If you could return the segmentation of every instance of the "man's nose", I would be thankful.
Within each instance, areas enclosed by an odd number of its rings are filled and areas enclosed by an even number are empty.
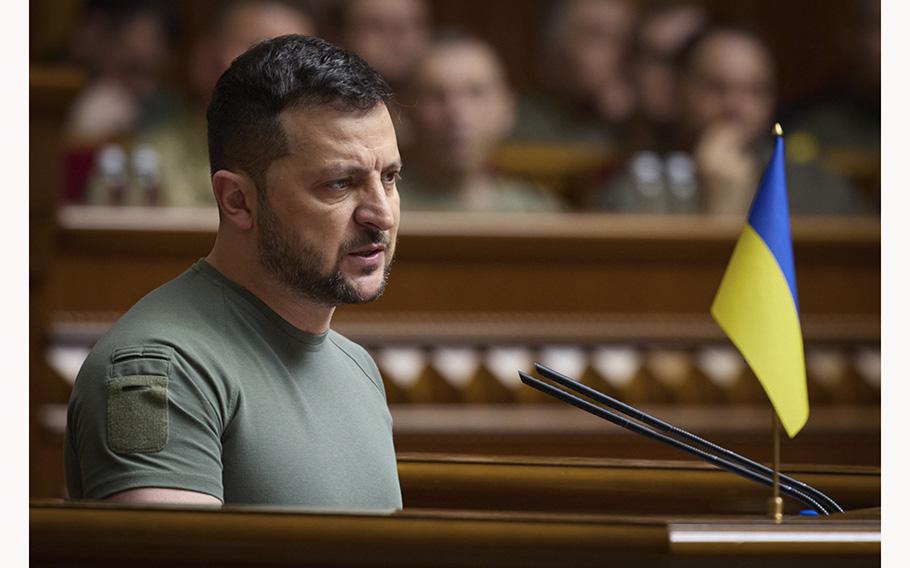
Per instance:
[[[395,189],[390,190],[378,179],[371,182],[365,190],[360,202],[355,212],[355,220],[359,224],[383,231],[391,229],[395,223],[397,202],[394,197]]]

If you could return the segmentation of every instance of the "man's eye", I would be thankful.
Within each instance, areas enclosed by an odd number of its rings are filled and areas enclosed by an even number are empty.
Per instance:
[[[384,176],[384,183],[394,183],[402,178],[399,171],[394,171],[392,172],[387,172]]]
[[[340,180],[337,180],[330,183],[329,186],[331,189],[338,190],[343,190],[351,187],[352,183],[350,179],[344,179]]]

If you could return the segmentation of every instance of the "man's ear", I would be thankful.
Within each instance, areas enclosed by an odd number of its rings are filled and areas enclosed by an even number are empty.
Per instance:
[[[226,170],[219,170],[212,176],[212,183],[214,195],[221,213],[222,222],[230,223],[240,230],[248,230],[253,227],[254,213],[256,205],[256,186],[248,176]]]

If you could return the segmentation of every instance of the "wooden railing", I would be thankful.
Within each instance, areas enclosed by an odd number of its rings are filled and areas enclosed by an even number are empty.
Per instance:
[[[801,508],[787,503],[787,518],[782,526],[763,519],[768,490],[705,464],[683,462],[423,455],[401,454],[397,460],[405,510],[375,514],[307,510],[295,507],[229,506],[221,507],[127,506],[101,502],[32,501],[30,512],[31,563],[38,566],[77,562],[95,565],[131,564],[232,565],[467,566],[570,566],[602,565],[604,560],[660,562],[670,566],[690,562],[773,562],[818,561],[828,556],[853,557],[858,564],[875,560],[879,552],[880,477],[877,468],[788,466],[783,470],[835,498],[849,512],[815,520],[791,516]]]
[[[337,323],[365,321],[396,313],[451,315],[454,322],[480,314],[570,314],[587,317],[615,314],[687,315],[702,323],[743,224],[740,218],[585,215],[478,215],[410,213],[403,218],[396,263],[386,295],[373,304],[340,309]],[[214,211],[64,208],[59,215],[58,257],[47,304],[50,311],[123,311],[151,289],[184,271],[191,263],[209,252],[218,220]],[[809,332],[839,323],[877,324],[880,307],[880,225],[877,219],[805,219],[794,220],[793,230],[801,309]]]
[[[750,514],[759,518],[766,513],[770,489],[702,462],[614,459],[483,456],[407,453],[398,453],[398,468],[405,508],[492,510],[601,514],[705,516]],[[784,466],[784,472],[817,488],[835,500],[847,511],[881,506],[880,471],[875,467],[803,465]],[[786,512],[796,514],[805,507],[787,499]]]
[[[538,513],[472,512],[445,510],[407,510],[389,515],[319,512],[288,508],[227,508],[221,509],[68,505],[36,502],[30,506],[30,561],[33,566],[83,565],[100,566],[228,566],[239,565],[468,567],[481,566],[590,566],[639,564],[669,566],[812,566],[871,566],[880,562],[880,521],[876,518],[852,518],[791,521],[778,525],[752,517],[680,518]]]

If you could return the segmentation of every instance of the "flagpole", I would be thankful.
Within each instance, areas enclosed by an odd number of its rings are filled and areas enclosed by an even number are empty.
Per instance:
[[[780,495],[779,473],[780,471],[780,422],[775,410],[772,407],[773,464],[773,473],[772,496],[769,500],[769,507],[768,516],[776,523],[781,523],[783,518],[783,501]]]
[[[776,523],[781,523],[783,516],[783,501],[780,495],[779,475],[780,469],[780,421],[772,405],[772,425],[773,447],[773,473],[772,496],[769,500],[769,507],[768,516]],[[775,123],[772,130],[772,134],[777,137],[783,136],[783,131],[780,123]]]

